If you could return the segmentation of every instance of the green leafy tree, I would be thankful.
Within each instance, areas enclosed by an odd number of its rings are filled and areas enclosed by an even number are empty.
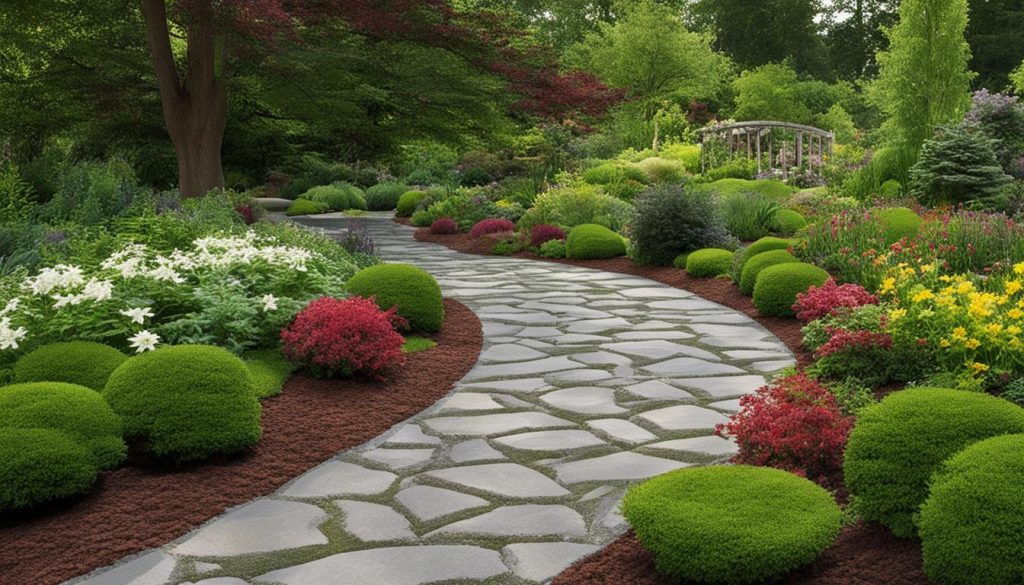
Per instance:
[[[1018,94],[1024,94],[1024,62],[1022,62],[1018,68],[1011,73],[1010,80]]]
[[[810,123],[811,111],[800,99],[798,89],[800,82],[796,72],[786,64],[774,63],[743,72],[732,84],[736,92],[736,109],[733,116],[738,120],[774,120],[797,123]]]
[[[970,104],[969,87],[973,75],[967,67],[971,52],[963,34],[967,24],[968,0],[903,0],[900,5],[900,21],[886,32],[890,47],[876,56],[880,65],[880,77],[870,86],[872,100],[887,117],[885,125],[892,140],[915,150],[940,126],[958,122]]]
[[[877,74],[876,52],[885,47],[887,42],[884,33],[884,29],[896,23],[898,14],[898,0],[833,0],[826,4],[823,18],[826,34],[825,43],[828,49],[830,65],[832,73],[842,79],[852,80]]]
[[[919,159],[910,171],[911,192],[924,201],[935,203],[950,203],[955,204],[996,195],[1011,179],[1003,170],[995,154],[994,141],[978,131],[972,131],[961,124],[940,131],[936,139],[924,141]]]
[[[986,88],[991,91],[1003,91],[1010,85],[1009,75],[1024,54],[1024,3],[1020,0],[971,0],[970,5],[970,17],[966,33],[966,38],[971,48],[972,56],[970,63],[971,70],[979,73],[974,86]]]
[[[816,119],[815,125],[820,128],[834,133],[836,141],[841,144],[848,144],[854,141],[857,129],[852,118],[840,104],[833,104],[826,113],[819,115]]]

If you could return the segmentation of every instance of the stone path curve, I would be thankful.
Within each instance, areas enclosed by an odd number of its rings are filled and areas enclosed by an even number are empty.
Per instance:
[[[437,277],[446,295],[461,300],[477,313],[484,325],[484,347],[478,363],[445,399],[369,443],[340,454],[269,495],[234,509],[172,543],[75,582],[90,585],[156,585],[190,583],[208,585],[419,585],[427,583],[525,584],[546,582],[578,558],[599,550],[627,528],[617,508],[628,484],[671,470],[721,460],[734,453],[735,444],[712,435],[712,429],[738,408],[738,398],[765,383],[764,375],[794,363],[793,356],[778,339],[747,316],[689,293],[645,279],[588,269],[509,258],[471,256],[412,240],[412,230],[376,215],[361,219],[385,260],[416,263]],[[308,221],[337,232],[347,220]]]

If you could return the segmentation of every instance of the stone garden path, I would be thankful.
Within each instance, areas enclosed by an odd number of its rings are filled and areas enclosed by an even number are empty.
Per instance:
[[[518,259],[464,255],[412,239],[412,230],[375,215],[362,220],[384,259],[416,263],[437,277],[446,294],[470,306],[483,322],[485,338],[479,361],[447,398],[369,443],[340,454],[267,496],[232,510],[173,543],[80,582],[92,585],[155,585],[189,583],[208,585],[416,585],[428,583],[526,584],[546,582],[572,562],[599,549],[626,529],[617,507],[629,483],[682,467],[705,464],[730,456],[736,447],[711,431],[738,407],[738,397],[765,383],[763,375],[794,363],[793,356],[773,335],[743,314],[653,281],[614,273]],[[318,220],[307,222],[336,230],[351,220]]]

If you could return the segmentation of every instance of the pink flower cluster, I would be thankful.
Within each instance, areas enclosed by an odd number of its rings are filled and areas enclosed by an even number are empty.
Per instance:
[[[847,310],[870,304],[878,304],[878,298],[870,293],[862,286],[855,284],[847,284],[839,285],[831,278],[820,287],[812,286],[806,292],[797,294],[796,301],[792,307],[798,319],[805,322],[809,322],[828,315],[833,315],[842,310]]]

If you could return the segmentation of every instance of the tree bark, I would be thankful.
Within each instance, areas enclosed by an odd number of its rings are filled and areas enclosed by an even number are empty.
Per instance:
[[[212,190],[224,188],[221,150],[226,123],[227,101],[225,82],[226,49],[223,37],[218,37],[214,27],[212,9],[209,2],[194,11],[187,25],[187,50],[184,79],[179,74],[170,43],[165,0],[140,0],[161,98],[162,109],[167,129],[176,151],[179,170],[179,191],[183,197],[200,197]]]

